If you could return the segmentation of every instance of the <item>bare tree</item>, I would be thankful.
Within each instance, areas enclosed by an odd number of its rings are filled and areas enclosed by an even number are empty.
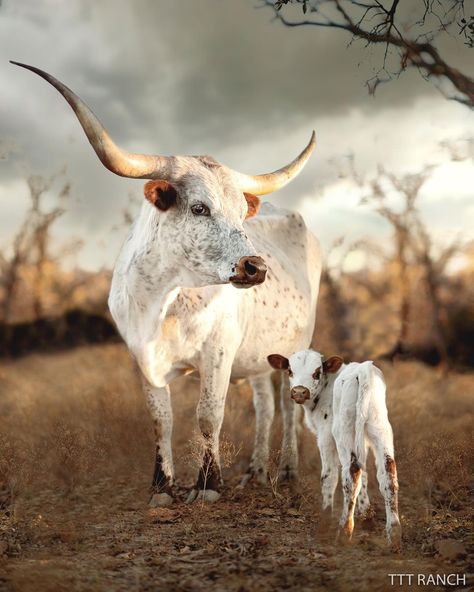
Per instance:
[[[7,323],[11,322],[13,304],[17,295],[22,269],[27,265],[31,266],[34,270],[31,290],[33,302],[33,313],[36,320],[43,315],[43,306],[45,271],[48,260],[52,261],[52,256],[50,252],[51,228],[55,221],[64,214],[65,210],[62,205],[55,206],[48,210],[44,204],[45,197],[52,188],[64,171],[60,171],[48,178],[34,175],[27,178],[31,206],[26,212],[24,221],[13,240],[11,258],[3,257],[1,263],[1,282],[3,289],[3,320]],[[68,198],[70,191],[70,185],[67,181],[62,184],[58,194],[59,205],[63,203]]]
[[[399,332],[394,346],[381,356],[392,359],[399,354],[409,353],[408,334],[411,312],[412,289],[409,268],[410,264],[418,265],[422,269],[428,303],[427,312],[430,328],[430,338],[437,352],[441,367],[448,368],[448,355],[445,336],[442,326],[440,288],[443,276],[452,257],[463,249],[464,244],[457,239],[443,248],[436,248],[417,206],[420,190],[432,173],[434,167],[426,166],[419,172],[398,177],[380,168],[377,177],[369,183],[371,191],[362,201],[375,204],[376,211],[392,225],[394,232],[395,252],[394,256],[398,266],[398,283],[400,291]],[[398,211],[392,206],[388,205],[388,197],[394,190],[402,199],[402,208]]]
[[[350,331],[348,315],[348,305],[343,296],[341,286],[341,278],[343,271],[343,265],[347,253],[343,253],[336,262],[331,264],[328,262],[323,268],[321,279],[321,283],[324,289],[327,311],[326,313],[331,326],[331,340],[339,353],[350,355]],[[333,242],[328,251],[326,256],[326,260],[330,260],[335,251],[342,246],[344,240],[342,236]],[[313,340],[317,348],[317,336],[315,333]]]
[[[26,218],[16,235],[13,241],[12,250],[12,257],[9,259],[2,255],[1,268],[1,284],[4,291],[2,307],[3,313],[3,320],[7,323],[11,321],[12,306],[18,285],[21,267],[24,265],[28,257],[28,219]]]
[[[424,78],[432,80],[448,80],[457,93],[448,97],[474,108],[474,80],[448,63],[442,58],[436,45],[437,36],[444,33],[457,35],[469,47],[474,47],[474,16],[465,14],[464,0],[424,0],[403,5],[399,0],[262,0],[263,4],[272,8],[276,18],[288,27],[319,27],[345,31],[355,39],[363,40],[367,45],[376,44],[384,47],[383,62],[379,70],[374,77],[367,81],[368,90],[372,95],[379,84],[397,77],[410,66],[416,68]],[[288,4],[301,4],[305,18],[292,21],[282,7]],[[393,55],[397,55],[397,63],[392,71],[387,59]],[[408,12],[403,16],[400,11],[406,8]]]
[[[38,176],[29,176],[28,183],[32,205],[29,215],[31,227],[30,242],[33,254],[32,261],[35,267],[35,274],[33,284],[33,310],[35,318],[38,319],[43,316],[43,296],[44,290],[45,268],[49,256],[50,230],[52,225],[65,211],[63,207],[57,206],[46,212],[42,203],[44,194],[50,189],[56,178],[55,174],[48,179]],[[70,186],[67,181],[59,192],[59,200],[62,201],[69,195],[70,190]]]
[[[426,225],[421,218],[419,211],[415,209],[413,219],[415,230],[415,239],[412,244],[418,262],[423,269],[428,298],[430,305],[430,331],[440,358],[441,364],[446,371],[449,365],[447,344],[442,325],[442,306],[440,292],[443,277],[446,271],[447,266],[454,256],[465,249],[466,243],[457,239],[443,248],[437,249],[427,229]]]

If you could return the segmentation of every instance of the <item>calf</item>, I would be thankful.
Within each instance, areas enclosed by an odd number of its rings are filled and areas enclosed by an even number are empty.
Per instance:
[[[395,549],[400,549],[401,530],[398,512],[398,487],[397,472],[394,456],[393,433],[388,417],[385,399],[385,384],[382,372],[371,362],[344,364],[342,358],[335,356],[325,360],[321,354],[312,350],[304,350],[292,355],[289,359],[277,354],[268,356],[269,363],[275,369],[286,371],[289,376],[292,400],[304,406],[305,420],[311,431],[316,434],[322,462],[321,478],[323,501],[323,509],[332,508],[334,494],[338,480],[338,465],[342,464],[342,482],[344,502],[340,525],[347,537],[351,538],[354,526],[354,513],[356,501],[361,514],[369,510],[369,501],[366,490],[367,479],[365,469],[368,447],[374,451],[380,490],[385,500],[387,537]]]

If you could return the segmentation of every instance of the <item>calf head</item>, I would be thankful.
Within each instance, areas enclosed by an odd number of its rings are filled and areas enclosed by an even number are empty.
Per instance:
[[[55,87],[71,106],[101,162],[111,171],[121,176],[153,180],[145,185],[145,197],[154,208],[158,219],[152,226],[159,235],[159,242],[166,245],[166,253],[175,269],[187,269],[190,286],[200,286],[219,283],[231,283],[237,287],[248,287],[264,282],[267,267],[245,234],[243,226],[244,220],[258,213],[259,203],[258,196],[270,193],[284,186],[300,172],[314,149],[315,142],[314,131],[308,145],[298,157],[288,165],[272,173],[253,176],[238,173],[208,157],[170,157],[129,153],[119,148],[87,105],[67,87],[51,75],[34,67],[12,62],[36,73]]]
[[[292,355],[289,359],[278,354],[269,355],[267,359],[272,368],[287,372],[289,377],[291,398],[298,404],[303,404],[309,400],[316,404],[322,391],[327,384],[327,378],[328,374],[335,373],[339,370],[343,363],[343,359],[338,356],[333,356],[324,361],[322,354],[313,350],[303,350]]]

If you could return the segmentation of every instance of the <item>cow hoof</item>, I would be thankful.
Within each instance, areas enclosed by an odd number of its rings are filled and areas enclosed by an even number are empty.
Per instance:
[[[190,504],[199,501],[205,502],[212,503],[216,502],[220,497],[220,493],[214,490],[210,489],[202,490],[192,489],[187,498],[185,503]]]
[[[295,483],[298,479],[298,470],[287,465],[284,466],[279,468],[278,477],[278,482],[281,483],[287,482],[291,484],[291,483]]]
[[[243,476],[237,488],[242,489],[246,487],[248,483],[252,481],[259,485],[263,486],[268,483],[268,478],[267,471],[262,468],[255,470],[250,468]]]
[[[161,493],[154,493],[151,498],[149,502],[149,507],[154,508],[163,507],[168,506],[172,504],[175,499],[167,493],[163,492]]]

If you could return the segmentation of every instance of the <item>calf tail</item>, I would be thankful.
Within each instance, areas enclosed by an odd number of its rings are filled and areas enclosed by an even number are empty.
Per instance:
[[[374,371],[375,367],[371,361],[360,365],[358,376],[358,393],[356,405],[355,440],[355,452],[360,466],[365,470],[366,456],[365,433],[365,426],[367,422],[371,397],[374,389],[379,388]]]

